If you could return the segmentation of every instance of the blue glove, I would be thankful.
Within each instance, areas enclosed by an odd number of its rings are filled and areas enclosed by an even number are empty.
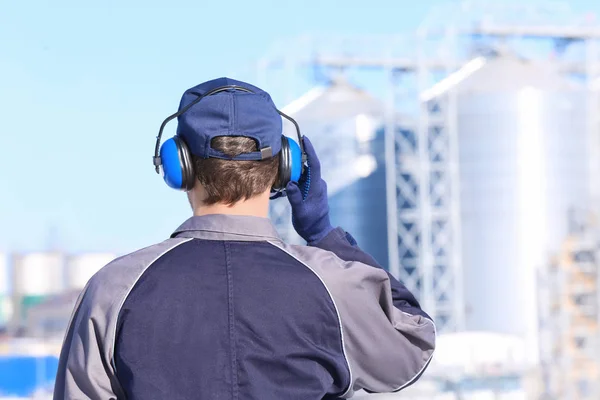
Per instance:
[[[307,156],[307,168],[298,183],[291,182],[286,186],[287,197],[290,203],[292,210],[292,221],[295,231],[310,245],[319,242],[333,230],[329,217],[329,211],[326,182],[321,178],[321,167],[314,148],[308,138],[304,136],[303,139],[304,148]]]

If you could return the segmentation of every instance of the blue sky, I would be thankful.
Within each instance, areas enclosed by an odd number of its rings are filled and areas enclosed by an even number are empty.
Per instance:
[[[151,158],[157,129],[163,118],[175,110],[184,90],[203,81],[225,75],[247,79],[247,66],[264,54],[276,40],[308,33],[367,34],[408,32],[413,30],[437,1],[372,0],[237,1],[106,1],[88,2],[71,0],[35,1],[0,0],[0,104],[2,157],[0,163],[0,250],[41,250],[53,241],[69,252],[98,250],[126,252],[165,238],[190,212],[185,195],[168,189],[152,169]],[[600,6],[591,1],[572,1],[574,9],[600,11]]]

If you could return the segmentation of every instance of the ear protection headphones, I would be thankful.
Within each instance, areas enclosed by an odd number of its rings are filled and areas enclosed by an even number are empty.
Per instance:
[[[194,187],[196,177],[192,160],[192,154],[183,138],[177,135],[160,145],[162,134],[167,123],[181,115],[204,98],[228,90],[235,90],[252,93],[254,92],[246,88],[235,85],[229,85],[216,88],[205,93],[177,112],[166,118],[162,123],[157,137],[153,162],[156,172],[163,175],[163,179],[169,187],[179,190],[188,191]],[[307,157],[305,153],[299,126],[294,119],[277,110],[280,115],[294,124],[298,138],[298,142],[281,134],[281,149],[277,156],[279,157],[279,166],[278,177],[270,192],[277,194],[272,199],[282,196],[286,186],[290,182],[297,182],[303,174]]]

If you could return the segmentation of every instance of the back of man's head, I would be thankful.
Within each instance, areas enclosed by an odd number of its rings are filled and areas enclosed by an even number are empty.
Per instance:
[[[203,158],[193,155],[193,162],[198,181],[202,186],[205,193],[203,200],[204,205],[223,204],[231,205],[262,194],[270,190],[277,178],[280,159],[276,156],[264,160],[250,161],[237,161],[215,158]],[[228,156],[234,157],[243,154],[257,151],[257,144],[253,139],[246,137],[223,136],[212,139],[212,147],[222,152]]]
[[[281,148],[282,123],[281,118],[269,94],[255,86],[239,81],[227,78],[219,78],[201,84],[189,89],[183,94],[180,104],[181,110],[202,96],[217,88],[229,86],[234,86],[245,90],[228,89],[205,97],[178,117],[177,135],[185,140],[191,152],[195,175],[203,190],[202,203],[207,206],[217,204],[232,205],[241,201],[245,201],[269,191],[278,178],[279,159],[277,155]]]

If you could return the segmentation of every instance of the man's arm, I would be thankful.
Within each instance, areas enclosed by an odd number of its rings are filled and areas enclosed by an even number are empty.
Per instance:
[[[372,257],[361,250],[352,237],[340,228],[335,229],[330,225],[326,183],[321,177],[320,164],[312,144],[304,136],[304,147],[307,153],[308,165],[306,173],[298,183],[290,183],[286,188],[287,196],[292,208],[292,222],[297,233],[306,240],[308,247],[294,247],[288,251],[303,262],[319,276],[327,288],[338,310],[345,354],[351,370],[352,383],[343,397],[351,397],[354,391],[364,389],[369,392],[387,392],[400,390],[415,382],[429,365],[435,346],[436,329],[432,320],[421,308],[414,296],[396,279],[380,267]],[[326,251],[314,249],[318,247]]]
[[[167,239],[160,243],[115,259],[95,274],[90,280],[77,301],[62,348],[55,385],[54,400],[73,399],[113,400],[126,398],[114,362],[114,347],[118,334],[117,329],[119,313],[124,302],[133,287],[147,268],[163,255],[180,245],[192,239],[189,238]]]
[[[383,269],[371,255],[361,250],[354,238],[349,233],[338,227],[332,231],[320,241],[311,245],[332,252],[344,261],[356,261],[376,268]],[[401,310],[410,314],[419,315],[432,320],[430,316],[422,310],[420,305],[412,293],[400,282],[390,274],[386,272],[390,281],[393,301],[395,306]]]
[[[351,381],[345,392],[338,395],[344,398],[349,398],[357,391],[363,389],[368,392],[378,393],[398,391],[416,382],[427,367],[432,357],[435,346],[435,327],[432,321],[419,313],[410,313],[396,306],[393,297],[390,277],[384,270],[356,261],[344,261],[332,252],[319,249],[312,246],[289,246],[281,245],[284,250],[311,269],[321,280],[330,295],[338,315],[343,349],[351,374]]]
[[[114,386],[115,380],[111,365],[102,357],[105,353],[104,332],[106,325],[103,321],[98,321],[92,314],[92,302],[88,284],[79,297],[75,306],[65,337],[61,351],[57,374],[55,382],[53,400],[82,399],[105,400],[114,400],[118,399]]]

